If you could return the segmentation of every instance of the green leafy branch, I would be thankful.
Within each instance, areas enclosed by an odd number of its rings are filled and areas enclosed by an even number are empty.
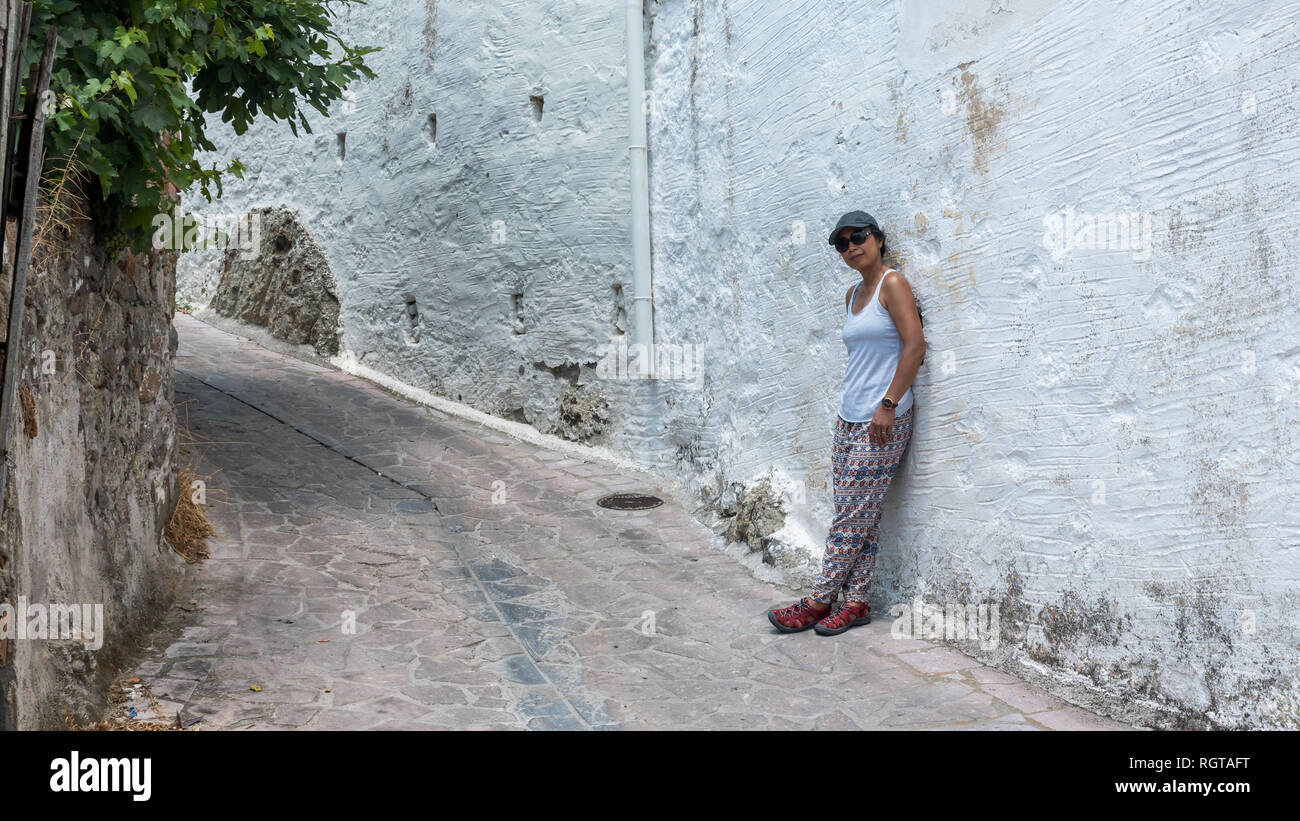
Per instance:
[[[47,112],[46,165],[65,167],[75,153],[78,167],[98,183],[92,208],[97,227],[109,237],[109,246],[148,249],[152,216],[170,208],[166,193],[168,182],[182,192],[196,186],[208,202],[221,195],[223,174],[243,177],[244,167],[236,157],[223,168],[201,166],[199,153],[217,149],[205,131],[206,115],[216,113],[241,136],[256,117],[287,121],[295,137],[299,127],[312,134],[304,109],[307,105],[327,117],[331,106],[358,77],[375,78],[364,58],[380,48],[349,45],[330,29],[335,5],[365,5],[358,0],[35,0],[27,48],[27,63],[38,61],[47,25],[59,29],[51,87],[54,102]]]

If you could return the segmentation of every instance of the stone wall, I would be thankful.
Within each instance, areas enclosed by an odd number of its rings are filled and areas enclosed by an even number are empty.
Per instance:
[[[294,345],[310,345],[319,356],[338,354],[338,320],[339,308],[334,278],[319,245],[290,210],[265,207],[245,216],[240,224],[257,227],[255,231],[247,231],[247,246],[238,241],[222,256],[222,270],[210,306],[219,315],[244,323],[262,326],[275,338]]]
[[[184,564],[162,536],[176,502],[177,430],[172,388],[176,337],[171,325],[176,254],[129,256],[123,265],[108,263],[84,221],[72,236],[53,239],[60,256],[30,270],[19,357],[19,402],[10,432],[10,464],[0,545],[0,604],[60,605],[102,606],[102,632],[83,623],[83,630],[102,639],[102,645],[75,639],[14,639],[7,642],[0,670],[0,727],[23,729],[63,728],[65,711],[83,725],[101,717],[109,682],[175,594]]]

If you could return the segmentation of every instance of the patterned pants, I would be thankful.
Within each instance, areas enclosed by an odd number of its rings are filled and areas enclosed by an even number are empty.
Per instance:
[[[822,604],[830,603],[841,590],[845,602],[866,602],[878,552],[878,527],[884,498],[911,436],[916,403],[905,413],[896,417],[887,444],[872,443],[869,438],[869,422],[848,422],[837,416],[834,430],[833,471],[835,517],[828,534],[821,573],[817,577],[810,597]]]

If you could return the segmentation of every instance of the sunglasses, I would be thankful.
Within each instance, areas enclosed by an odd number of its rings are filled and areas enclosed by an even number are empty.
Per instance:
[[[854,245],[861,245],[873,233],[867,228],[862,228],[852,232],[847,238],[841,237],[835,237],[834,246],[839,253],[844,253],[850,246],[850,242]]]

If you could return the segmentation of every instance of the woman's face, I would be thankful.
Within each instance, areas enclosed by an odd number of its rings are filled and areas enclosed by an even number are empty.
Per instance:
[[[872,233],[868,233],[867,237],[861,245],[855,245],[850,242],[849,246],[841,255],[845,263],[851,268],[861,271],[869,264],[880,257],[881,240]],[[838,233],[837,238],[848,238],[857,228],[845,227]]]

